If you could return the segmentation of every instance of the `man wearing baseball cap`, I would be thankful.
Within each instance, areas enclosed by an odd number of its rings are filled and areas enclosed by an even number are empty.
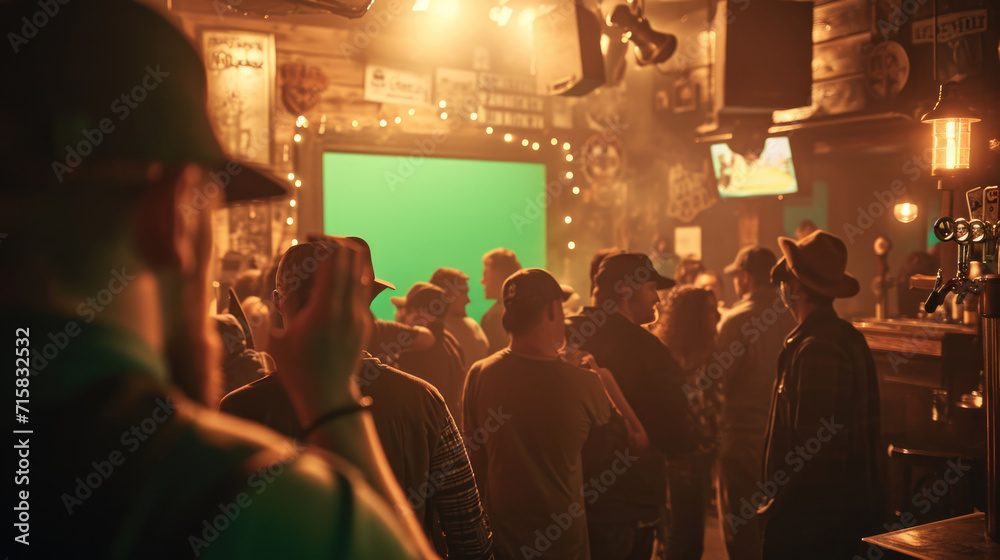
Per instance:
[[[874,361],[864,337],[848,322],[839,318],[833,308],[834,298],[851,298],[859,292],[859,282],[846,271],[847,249],[843,241],[826,231],[818,230],[798,241],[783,237],[778,239],[783,256],[771,270],[771,282],[780,285],[780,293],[799,324],[787,337],[778,361],[778,376],[773,393],[765,447],[764,502],[758,509],[764,522],[763,558],[852,558],[860,548],[863,537],[880,532],[880,523],[885,514],[880,441],[879,390]]]
[[[609,423],[613,408],[597,373],[562,362],[558,351],[564,345],[563,289],[547,271],[535,268],[518,271],[504,281],[501,292],[504,308],[502,322],[511,339],[510,346],[472,365],[465,391],[465,433],[475,474],[493,529],[497,558],[590,558],[584,500],[587,494],[581,464],[581,450],[592,429]]]
[[[683,371],[657,337],[641,326],[655,320],[655,306],[659,301],[657,290],[671,288],[676,282],[659,274],[648,257],[640,253],[619,252],[608,255],[600,261],[594,278],[593,307],[585,307],[581,313],[568,319],[566,327],[567,342],[593,355],[599,366],[609,369],[649,437],[651,447],[649,453],[636,453],[635,464],[619,476],[600,498],[587,506],[590,540],[594,557],[612,560],[649,557],[652,552],[654,529],[666,504],[667,484],[665,457],[692,451],[697,447],[696,426],[683,390],[685,380]],[[612,467],[616,456],[636,452],[610,430],[603,430],[585,452],[585,476],[593,477]]]
[[[300,448],[271,431],[206,408],[218,401],[218,337],[208,323],[208,277],[212,242],[210,213],[225,202],[281,195],[285,189],[242,163],[227,159],[212,131],[207,113],[205,69],[195,49],[168,21],[137,1],[39,2],[26,0],[2,3],[0,18],[7,30],[32,28],[0,55],[6,82],[19,84],[0,91],[0,258],[0,319],[27,364],[15,371],[27,405],[18,436],[26,473],[18,489],[23,504],[22,554],[34,557],[147,558],[224,557],[265,558],[428,558],[434,556],[411,515],[399,515],[390,507],[405,500],[382,456],[371,421],[351,380],[369,329],[363,309],[370,283],[360,281],[359,251],[347,250],[319,265],[320,285],[306,312],[273,337],[268,349],[281,363],[301,426],[309,426],[309,447]],[[321,447],[338,454],[354,468],[343,468]]]
[[[731,277],[739,300],[719,321],[715,364],[722,372],[710,381],[719,384],[724,402],[719,428],[719,445],[717,475],[719,518],[729,557],[733,560],[759,559],[761,554],[760,523],[749,504],[761,479],[761,467],[771,394],[776,376],[778,357],[786,336],[797,323],[770,282],[770,273],[777,260],[773,252],[765,247],[751,246],[740,250],[733,262],[723,270]]]

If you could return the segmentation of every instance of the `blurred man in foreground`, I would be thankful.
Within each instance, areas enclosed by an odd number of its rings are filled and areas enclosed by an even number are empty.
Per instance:
[[[139,3],[111,1],[63,4],[43,29],[0,56],[9,81],[21,84],[0,93],[0,229],[7,235],[0,246],[0,319],[31,366],[16,370],[29,402],[22,422],[24,448],[30,448],[30,481],[18,486],[31,514],[23,549],[34,557],[140,558],[225,557],[258,558],[434,558],[389,470],[352,377],[371,326],[365,305],[371,279],[361,281],[359,252],[342,250],[318,266],[316,291],[300,315],[272,338],[269,350],[280,366],[309,447],[298,446],[270,431],[205,408],[218,394],[217,336],[209,322],[207,289],[211,210],[226,201],[281,195],[282,189],[248,167],[227,160],[213,135],[205,109],[205,70],[195,50],[171,24]],[[37,2],[10,2],[0,7],[0,19],[12,30],[40,9]]]

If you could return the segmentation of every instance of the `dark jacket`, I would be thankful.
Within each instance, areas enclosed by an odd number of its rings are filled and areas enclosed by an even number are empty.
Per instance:
[[[698,444],[696,425],[683,389],[685,378],[682,370],[658,338],[612,309],[585,307],[580,314],[567,319],[567,342],[593,355],[599,365],[610,370],[649,436],[652,448],[616,479],[596,501],[588,503],[588,522],[604,522],[634,520],[648,521],[655,520],[666,500],[666,480],[665,457],[686,453],[694,450]],[[628,446],[612,426],[593,435],[584,451],[584,473],[588,480],[616,467],[614,462]]]
[[[765,454],[763,489],[768,498],[759,509],[765,521],[765,557],[816,557],[814,551],[825,551],[833,557],[849,556],[860,544],[860,538],[877,533],[884,514],[883,476],[880,446],[879,390],[874,360],[863,335],[849,323],[840,319],[831,306],[823,306],[812,312],[788,337],[779,358],[778,377],[772,398]]]

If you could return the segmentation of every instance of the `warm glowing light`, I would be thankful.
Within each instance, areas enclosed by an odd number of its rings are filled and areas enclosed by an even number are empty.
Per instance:
[[[434,0],[434,10],[436,14],[444,18],[453,19],[458,15],[458,4],[457,0]]]
[[[601,35],[600,44],[601,50],[603,55],[607,55],[610,45],[611,40],[609,36],[603,34]]]
[[[509,6],[494,6],[490,9],[489,18],[501,27],[505,26],[509,21],[514,11]]]
[[[918,216],[918,208],[916,204],[906,202],[897,204],[894,207],[894,215],[897,220],[903,223],[912,223]]]
[[[572,223],[572,217],[567,215],[564,219],[565,223],[568,224]]]
[[[531,27],[536,16],[534,9],[530,8],[525,8],[527,9],[522,10],[518,16],[518,23],[520,26],[529,28]]]
[[[475,112],[474,112],[470,114],[470,119],[473,120],[477,120],[478,118],[478,114]]]
[[[954,169],[957,165],[957,151],[956,124],[955,120],[950,120],[945,123],[946,129],[945,137],[946,141],[946,158],[945,167],[949,169]]]
[[[566,159],[567,162],[572,162],[574,158],[572,154],[567,154],[565,159]]]
[[[446,112],[442,112],[440,116],[442,120],[444,120],[448,118],[448,114]]]
[[[574,175],[571,171],[567,171],[565,175],[566,179],[571,179],[575,176]]]
[[[429,7],[430,0],[415,0],[415,1],[412,7],[412,11],[427,11]]]
[[[551,138],[550,143],[554,146],[558,145],[558,139],[556,138]]]
[[[221,284],[217,281],[213,281],[212,284],[212,285],[214,288],[218,288],[220,285]]]
[[[492,134],[494,130],[493,131],[493,127],[489,126],[486,129],[486,133],[488,134]]]
[[[529,144],[529,142],[527,139],[523,139],[521,143],[523,147],[524,145],[526,148]]]
[[[567,244],[567,247],[572,250],[573,248],[574,250],[576,246],[575,242],[571,241]]]
[[[537,151],[540,147],[540,145],[538,142],[534,142],[531,146],[532,149]]]
[[[579,194],[580,192],[580,187],[576,186],[574,186],[572,190],[573,194]]]
[[[293,238],[291,242],[291,243],[293,246],[298,244],[298,240],[295,238]]]
[[[632,35],[631,31],[627,31],[621,35],[621,41],[623,44],[627,44],[630,39]]]
[[[781,201],[783,200],[783,195],[778,195],[778,200]]]
[[[290,199],[289,202],[290,207],[295,207],[297,203],[295,199]]]
[[[414,108],[410,108],[408,111],[408,114],[411,116],[415,115],[415,110]]]
[[[294,221],[295,220],[291,217],[288,217],[286,220],[286,224],[290,226],[291,225],[293,225]]]
[[[301,142],[302,138],[303,137],[299,134],[295,134],[293,137],[294,142]]]
[[[513,139],[513,135],[510,133],[506,133],[504,136],[504,140],[507,142],[511,142]]]
[[[302,185],[302,181],[300,180],[295,180],[294,185],[296,187],[301,187]]]
[[[291,172],[287,175],[288,180],[294,180],[295,178],[295,174]]]
[[[387,122],[385,119],[381,119],[379,122],[380,127],[384,127],[387,126]]]
[[[359,122],[357,120],[353,120],[352,123],[352,127],[356,128],[359,126]]]
[[[565,150],[570,150],[571,148],[571,146],[569,142],[565,142],[564,144],[563,142],[562,148]]]
[[[438,105],[440,106],[438,107],[443,109],[447,107],[447,102],[444,100],[440,100]]]
[[[295,123],[297,127],[301,127],[304,128],[308,126],[308,122],[305,116],[301,115],[300,114],[297,118]]]
[[[401,117],[397,116],[394,120],[395,124],[400,124],[402,120]]]

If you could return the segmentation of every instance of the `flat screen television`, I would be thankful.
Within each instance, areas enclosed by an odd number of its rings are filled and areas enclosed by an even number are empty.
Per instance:
[[[727,143],[710,144],[711,160],[717,182],[717,189],[721,197],[741,197],[790,194],[798,192],[798,185],[788,136],[766,137],[763,149],[759,157],[746,156],[733,152]]]

